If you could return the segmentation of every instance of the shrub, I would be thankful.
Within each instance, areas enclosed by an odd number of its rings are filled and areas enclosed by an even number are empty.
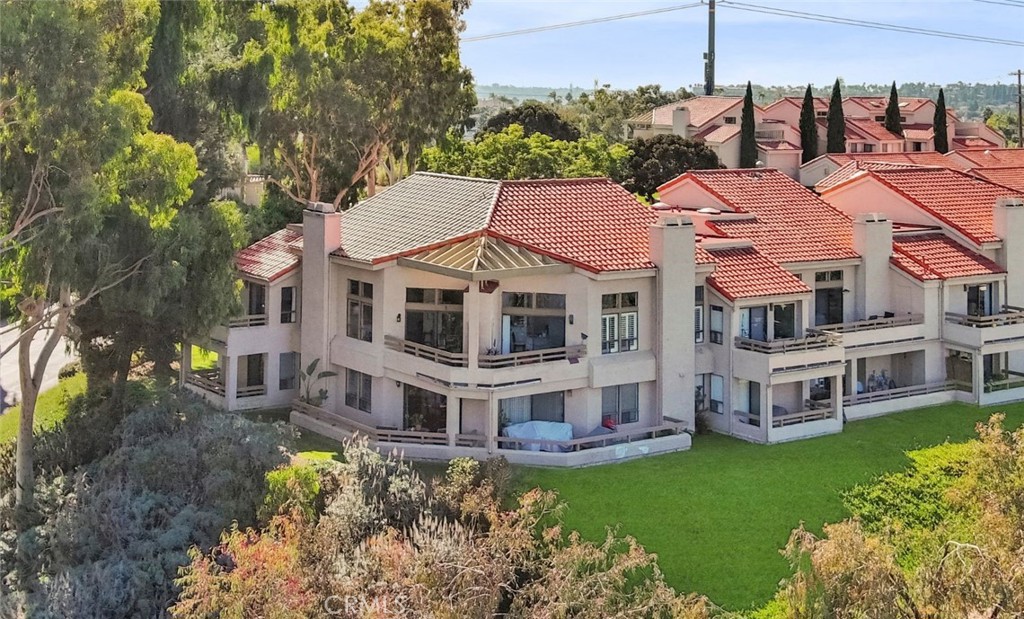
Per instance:
[[[293,511],[297,512],[307,521],[314,521],[317,509],[316,503],[320,493],[320,477],[315,467],[308,465],[294,465],[269,472],[266,476],[267,492],[259,513],[259,521],[268,522],[275,516]]]
[[[68,363],[61,367],[58,372],[58,379],[63,380],[72,377],[82,372],[82,365],[80,360],[75,360]]]

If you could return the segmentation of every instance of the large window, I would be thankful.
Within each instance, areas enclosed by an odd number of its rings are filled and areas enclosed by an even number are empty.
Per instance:
[[[637,422],[639,417],[638,412],[638,383],[627,384],[607,387],[602,388],[602,422],[610,421],[616,425]]]
[[[283,391],[297,388],[298,362],[299,353],[293,352],[286,352],[279,355],[279,390]]]
[[[367,413],[371,413],[372,395],[372,376],[350,369],[346,369],[346,383],[345,400],[346,406],[360,410]]]
[[[559,391],[511,398],[499,399],[499,425],[503,428],[507,426],[532,421],[541,421],[564,422],[564,392]]]
[[[348,307],[347,336],[353,338],[368,342],[372,342],[373,298],[373,284],[352,280],[348,280],[348,295],[347,299]]]
[[[626,293],[608,294],[602,295],[602,325],[601,329],[602,345],[602,354],[634,351],[638,349],[638,296],[636,292],[624,292]]]
[[[759,341],[767,341],[767,306],[755,306],[740,309],[740,336]]]
[[[264,354],[251,354],[243,357],[245,360],[245,369],[246,373],[245,382],[245,386],[250,387],[262,386],[265,384],[264,373],[265,369]]]
[[[453,353],[463,353],[463,290],[408,288],[406,292],[406,316],[405,339],[420,344]]]
[[[796,307],[794,303],[776,304],[773,307],[773,319],[774,339],[790,339],[796,337]]]
[[[281,288],[281,307],[280,322],[283,324],[289,324],[297,322],[298,314],[298,300],[296,292],[296,287],[290,286]]]
[[[710,411],[716,413],[724,413],[724,379],[722,375],[712,374],[710,378]]]
[[[704,335],[704,286],[696,286],[695,291],[694,328],[695,326],[695,343],[703,343],[705,338]]]
[[[506,354],[534,350],[565,347],[566,299],[564,294],[505,292],[502,295],[502,353]]]
[[[742,417],[748,424],[759,427],[761,415],[761,387],[759,382],[742,380],[737,380],[737,385],[735,402],[736,406],[736,411],[742,414]]]
[[[711,343],[719,344],[723,344],[724,312],[722,306],[710,305],[710,315],[709,336]]]
[[[442,431],[446,429],[447,407],[447,399],[445,395],[425,390],[405,383],[404,390],[404,423],[406,429],[417,429],[423,431]]]
[[[243,300],[246,305],[247,315],[252,316],[262,315],[266,313],[266,286],[246,281],[243,284]]]
[[[967,314],[971,316],[987,316],[993,314],[992,293],[992,285],[973,285],[967,287]]]
[[[843,270],[838,270],[815,272],[815,326],[842,323],[844,319],[843,296]]]

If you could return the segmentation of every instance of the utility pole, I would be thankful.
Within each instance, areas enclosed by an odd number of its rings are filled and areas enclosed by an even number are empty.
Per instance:
[[[708,0],[708,51],[704,54],[705,64],[705,81],[704,94],[710,96],[714,94],[715,76],[715,0]]]
[[[1024,95],[1022,95],[1022,70],[1018,69],[1016,72],[1012,72],[1008,75],[1016,75],[1017,79],[1017,148],[1024,148]]]

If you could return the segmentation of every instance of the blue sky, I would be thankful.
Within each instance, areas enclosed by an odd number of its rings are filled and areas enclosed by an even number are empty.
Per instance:
[[[838,75],[848,83],[929,82],[1010,82],[1008,72],[1024,65],[1024,48],[946,39],[806,21],[741,11],[719,4],[717,22],[717,84],[752,82],[764,84],[830,84]],[[471,68],[478,84],[498,83],[525,86],[592,86],[595,80],[621,88],[656,82],[671,88],[703,82],[703,53],[706,47],[706,6],[674,12],[533,34],[461,44],[464,63]],[[1024,8],[967,0],[825,0],[814,2],[767,0],[745,0],[750,4],[1020,41],[1024,39]],[[465,16],[467,37],[691,3],[687,0],[656,2],[475,0]]]

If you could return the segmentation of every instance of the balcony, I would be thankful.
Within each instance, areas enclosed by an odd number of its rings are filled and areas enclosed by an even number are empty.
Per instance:
[[[1024,308],[1012,306],[1004,306],[1001,313],[985,316],[974,316],[950,312],[945,315],[946,322],[944,336],[947,341],[977,350],[989,344],[1020,342],[1024,343]]]
[[[384,339],[386,348],[448,367],[468,368],[468,353],[454,353],[395,337],[386,335]]]
[[[840,338],[827,333],[809,335],[802,338],[778,339],[770,341],[763,341],[737,336],[735,340],[735,347],[740,350],[748,350],[764,354],[783,354],[825,349],[831,346],[839,346],[841,342]]]
[[[239,328],[263,326],[267,325],[267,314],[257,314],[253,315],[247,315],[234,318],[229,320],[227,326],[230,328]]]
[[[817,331],[842,335],[842,342],[845,348],[858,348],[926,339],[925,316],[921,314],[887,315],[881,317],[873,317],[863,320],[842,323],[822,325],[814,328]]]
[[[221,374],[218,368],[202,370],[195,370],[186,374],[185,379],[186,384],[192,385],[206,392],[223,397],[225,396],[225,388]]]
[[[581,358],[586,356],[587,350],[585,344],[565,347],[526,351],[508,354],[482,354],[479,358],[479,367],[483,369],[495,369],[508,368],[539,363],[567,360],[571,363],[575,363]]]
[[[844,364],[844,350],[841,344],[842,340],[838,334],[814,332],[806,337],[763,341],[740,337],[734,339],[735,355],[734,372],[736,376],[758,381],[764,382],[768,376],[775,373],[814,370],[818,374],[817,370]]]

